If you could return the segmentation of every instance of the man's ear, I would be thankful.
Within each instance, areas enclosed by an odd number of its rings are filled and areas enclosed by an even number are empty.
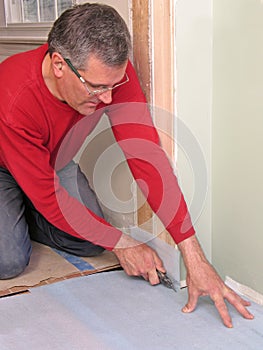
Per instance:
[[[65,65],[65,63],[62,57],[59,53],[54,52],[52,55],[51,59],[52,67],[54,74],[57,78],[61,78],[63,75],[63,69]]]

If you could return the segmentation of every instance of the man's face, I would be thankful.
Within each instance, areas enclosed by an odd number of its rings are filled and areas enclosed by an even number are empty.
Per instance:
[[[93,113],[100,102],[107,104],[111,103],[112,99],[112,91],[110,90],[94,95],[91,94],[87,91],[91,91],[101,90],[114,87],[117,84],[125,80],[125,73],[127,62],[120,66],[114,67],[110,67],[101,62],[97,57],[93,55],[88,60],[85,70],[78,70],[78,72],[85,81],[85,83],[82,82],[67,64],[64,65],[65,72],[59,86],[59,90],[60,94],[67,103],[81,114],[85,115],[89,115]]]

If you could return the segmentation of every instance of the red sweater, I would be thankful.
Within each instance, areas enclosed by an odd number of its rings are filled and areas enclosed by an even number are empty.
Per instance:
[[[106,106],[101,103],[94,114],[87,116],[83,116],[66,104],[60,101],[51,94],[45,85],[42,75],[42,62],[47,50],[47,43],[37,49],[12,56],[0,64],[0,166],[9,170],[23,191],[30,199],[38,211],[51,223],[58,228],[74,236],[87,240],[111,250],[120,238],[121,232],[103,219],[98,217],[81,203],[70,195],[61,185],[56,172],[67,164],[74,156],[85,138],[95,127],[103,113],[107,113],[115,137],[126,157],[133,176],[145,194],[150,205],[160,218],[177,244],[195,233],[194,232],[184,199],[170,164],[164,152],[159,145],[159,139],[148,110],[146,102],[133,67],[129,61],[127,71],[130,81],[113,91],[113,99],[111,105]]]

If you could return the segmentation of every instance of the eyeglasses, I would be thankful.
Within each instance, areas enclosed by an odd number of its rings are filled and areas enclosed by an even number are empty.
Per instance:
[[[70,60],[71,59],[65,58],[64,59],[64,60],[72,71],[79,79],[84,85],[89,95],[94,96],[102,94],[108,91],[111,91],[116,88],[120,86],[125,84],[125,83],[129,82],[129,78],[127,74],[126,72],[125,74],[125,78],[126,80],[120,83],[115,84],[114,86],[100,89],[95,90],[91,90],[88,86],[88,84],[78,71],[74,66]]]

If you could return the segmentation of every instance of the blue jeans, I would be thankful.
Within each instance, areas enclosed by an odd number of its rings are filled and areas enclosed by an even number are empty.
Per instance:
[[[36,210],[31,202],[25,195],[12,176],[6,169],[0,167],[0,279],[6,279],[14,277],[20,274],[25,268],[29,262],[32,249],[31,244],[31,239],[55,248],[80,256],[92,256],[100,254],[105,249],[87,241],[76,238],[58,229],[52,225]],[[81,171],[78,165],[72,161],[64,168],[58,172],[61,184],[69,193],[70,195],[82,200],[82,202],[98,216],[103,217],[103,215],[95,194],[90,187],[85,176]]]

